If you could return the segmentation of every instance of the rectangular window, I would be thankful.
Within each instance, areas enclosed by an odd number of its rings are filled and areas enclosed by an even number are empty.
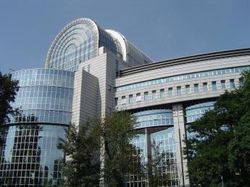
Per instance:
[[[173,88],[171,87],[169,88],[168,89],[168,96],[172,96]]]
[[[142,94],[138,93],[136,95],[136,102],[140,102],[141,100],[141,95]]]
[[[165,93],[165,90],[164,89],[160,89],[160,98],[163,98]]]
[[[148,92],[144,92],[144,101],[148,101],[149,100],[149,96]]]
[[[118,98],[115,98],[115,106],[117,106],[118,102]]]
[[[216,91],[217,90],[217,86],[216,81],[212,81],[212,91]]]
[[[180,96],[181,94],[181,86],[177,86],[177,96]]]
[[[198,93],[199,91],[199,84],[194,84],[194,93]]]
[[[222,90],[226,89],[226,87],[225,80],[221,80],[221,89],[224,89]]]
[[[157,90],[153,90],[152,93],[152,99],[156,99],[157,98],[156,91]]]
[[[133,103],[133,95],[129,95],[129,103]]]
[[[190,85],[185,85],[185,92],[186,94],[190,93]]]
[[[234,79],[230,79],[230,89],[235,89],[235,84]]]
[[[126,104],[126,96],[122,96],[121,100],[121,104],[124,105]]]
[[[208,91],[208,86],[207,82],[203,82],[203,91],[206,92]]]

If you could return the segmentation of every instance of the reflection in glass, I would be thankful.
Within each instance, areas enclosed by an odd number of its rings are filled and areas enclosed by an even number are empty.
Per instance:
[[[146,166],[148,173],[151,169],[152,176],[159,175],[156,182],[158,186],[178,186],[179,182],[177,167],[176,152],[176,143],[174,139],[173,117],[172,110],[168,109],[155,109],[153,110],[147,110],[140,112],[134,113],[137,121],[135,128],[137,129],[138,135],[132,140],[132,144],[137,148],[141,159],[142,164]],[[127,186],[145,186],[149,183],[149,179],[147,173],[145,178],[141,178],[137,176],[130,176],[127,182]]]
[[[60,138],[65,138],[64,126],[58,126],[38,124],[34,124],[30,124],[10,126],[6,129],[5,143],[2,148],[0,171],[0,182],[1,186],[42,186],[46,184],[56,185],[59,184],[62,175],[61,171],[62,163],[63,159],[64,159],[62,150],[59,150],[57,147]]]

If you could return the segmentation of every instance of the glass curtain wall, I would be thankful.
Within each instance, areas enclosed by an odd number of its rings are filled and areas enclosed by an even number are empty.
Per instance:
[[[31,69],[18,71],[13,74],[13,78],[19,81],[20,88],[13,107],[19,109],[19,114],[11,118],[10,123],[6,125],[6,131],[4,139],[4,144],[2,147],[0,157],[0,186],[33,186],[58,185],[61,178],[61,169],[63,158],[64,160],[63,153],[57,146],[60,140],[65,138],[65,129],[69,124],[71,120],[71,108],[73,93],[73,81],[74,79],[73,72],[49,69]]]
[[[178,176],[176,156],[176,144],[174,138],[173,117],[172,110],[166,109],[157,109],[153,110],[148,110],[140,112],[135,113],[137,121],[135,128],[137,129],[138,135],[132,142],[139,151],[142,163],[145,165],[146,171],[145,177],[144,179],[132,176],[131,176],[126,186],[148,186],[149,184],[153,184],[159,186],[178,186]]]

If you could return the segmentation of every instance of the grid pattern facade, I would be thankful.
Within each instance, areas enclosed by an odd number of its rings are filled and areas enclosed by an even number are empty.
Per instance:
[[[159,186],[178,186],[179,182],[177,167],[176,152],[176,145],[174,137],[173,119],[173,115],[171,110],[167,109],[157,109],[153,110],[148,110],[140,112],[134,113],[137,119],[137,123],[135,127],[138,131],[138,135],[134,138],[132,142],[139,151],[142,163],[148,166],[145,173],[152,173],[153,178],[157,180],[153,182]],[[137,176],[130,176],[127,186],[148,186],[149,182],[148,174],[145,174],[146,178],[144,179]]]
[[[207,102],[196,104],[186,107],[185,111],[186,115],[186,123],[191,123],[197,120],[203,116],[206,112],[213,109],[214,108],[214,104],[215,102],[213,101],[211,102]]]
[[[74,77],[73,72],[63,71],[59,70],[45,69],[31,69],[27,70],[22,70],[18,71],[13,74],[13,78],[19,81],[20,88],[15,101],[13,105],[14,108],[18,108],[21,114],[11,119],[11,123],[22,122],[28,122],[37,121],[42,122],[66,124],[70,123],[71,119],[72,102],[73,92],[73,85]]]
[[[58,126],[38,124],[24,124],[22,125],[9,126],[6,131],[5,142],[6,142],[3,146],[1,154],[0,177],[0,182],[1,186],[15,187],[24,186],[35,186],[33,187],[45,186],[46,184],[55,185],[59,184],[62,174],[62,170],[63,152],[57,148],[59,142],[59,138],[65,138],[65,132],[63,126]]]
[[[135,113],[134,116],[136,117],[137,121],[135,125],[135,129],[150,127],[167,126],[173,125],[173,119],[172,110],[162,109],[163,110],[158,109],[160,110],[149,110],[141,112]]]
[[[120,47],[109,34],[97,26],[95,22],[89,19],[81,18],[74,21],[66,26],[58,35],[52,44],[49,51],[48,50],[47,58],[45,66],[48,68],[53,68],[72,71],[76,71],[78,69],[78,65],[83,62],[93,58],[97,56],[98,54],[99,47],[103,46],[111,51],[115,54],[121,53],[119,51]]]
[[[64,158],[62,150],[57,149],[60,139],[65,139],[65,129],[71,120],[72,110],[73,85],[74,79],[74,73],[69,71],[56,70],[52,69],[29,69],[17,71],[13,74],[13,78],[19,81],[19,90],[13,107],[19,109],[19,114],[11,118],[10,123],[6,124],[6,134],[4,140],[5,143],[1,150],[0,159],[0,186],[32,186],[36,187],[50,185],[58,185],[62,175],[62,163]]]

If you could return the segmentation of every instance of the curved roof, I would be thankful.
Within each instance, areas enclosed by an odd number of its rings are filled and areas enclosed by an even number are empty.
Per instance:
[[[118,41],[121,48],[120,50],[122,55],[122,57],[124,61],[127,61],[127,42],[125,37],[119,32],[114,30],[106,29],[105,31],[107,32],[114,38]]]
[[[102,29],[93,21],[87,18],[80,18],[73,21],[64,27],[56,37],[52,43],[48,51],[45,64],[45,68],[53,68],[71,70],[76,70],[77,65],[82,62],[94,57],[98,55],[98,50],[100,46],[104,46],[113,52],[118,53],[118,47],[113,38]]]
[[[79,64],[94,57],[98,56],[99,48],[103,46],[104,47],[113,53],[118,56],[122,56],[122,60],[127,63],[131,65],[135,65],[147,63],[151,61],[147,56],[129,42],[125,38],[122,34],[116,31],[112,30],[105,30],[98,26],[93,20],[86,18],[80,18],[71,22],[65,26],[55,38],[50,47],[48,51],[45,63],[45,67],[48,68],[61,69],[65,70],[76,71]]]

